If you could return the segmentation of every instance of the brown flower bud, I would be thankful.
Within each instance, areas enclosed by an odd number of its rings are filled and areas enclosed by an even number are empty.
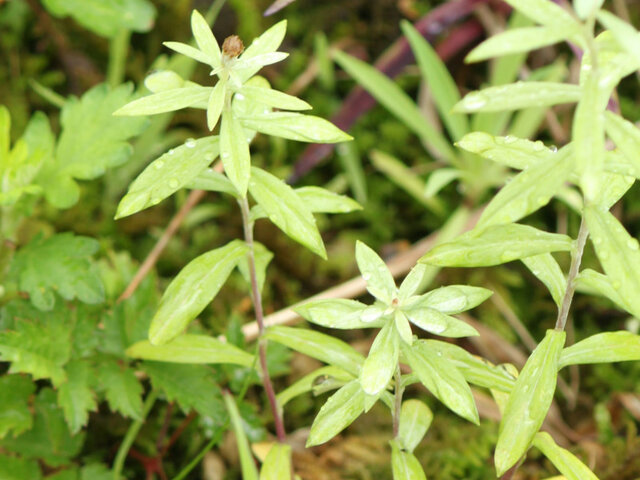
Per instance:
[[[223,55],[229,58],[234,58],[239,56],[244,50],[244,46],[242,40],[236,35],[231,35],[226,38],[223,43],[222,47],[222,51]]]

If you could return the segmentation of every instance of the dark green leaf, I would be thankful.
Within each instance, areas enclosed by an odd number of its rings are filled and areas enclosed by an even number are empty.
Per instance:
[[[0,477],[4,480],[38,480],[42,479],[42,475],[37,460],[29,460],[22,458],[9,456],[0,454]]]
[[[32,424],[32,417],[29,407],[29,397],[35,392],[35,383],[25,376],[19,375],[3,375],[0,379],[0,439],[4,437],[11,431],[14,437],[31,428]]]
[[[112,411],[118,411],[124,416],[136,419],[142,418],[142,398],[143,388],[133,370],[111,359],[106,359],[99,364],[97,372],[98,384],[100,388],[104,390],[106,398]]]
[[[87,424],[89,411],[93,411],[97,409],[97,404],[92,390],[90,386],[93,380],[93,373],[90,366],[86,361],[77,360],[71,362],[66,365],[65,369],[67,376],[67,381],[58,386],[58,403],[63,410],[65,418],[72,434],[79,432],[81,428]]]

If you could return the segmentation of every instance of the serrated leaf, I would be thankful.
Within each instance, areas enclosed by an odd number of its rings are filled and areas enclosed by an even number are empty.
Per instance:
[[[276,398],[279,406],[282,408],[292,399],[302,394],[317,389],[315,388],[327,383],[341,385],[354,379],[354,376],[341,368],[333,366],[324,366],[306,375],[279,393]]]
[[[622,48],[632,56],[639,65],[640,63],[640,33],[631,25],[617,17],[612,13],[605,11],[600,11],[597,16],[598,20],[610,31]]]
[[[157,361],[196,364],[235,364],[250,367],[254,362],[254,357],[231,344],[222,342],[216,338],[204,335],[183,334],[166,343],[155,345],[147,340],[137,342],[126,350],[126,354],[131,357]]]
[[[213,87],[204,87],[199,86],[189,86],[161,91],[138,99],[130,102],[112,113],[116,116],[130,116],[153,115],[174,111],[189,107],[203,102],[207,102],[213,90]]]
[[[518,0],[504,0],[515,9],[538,23],[544,25],[561,27],[570,30],[575,30],[579,29],[580,25],[565,9],[547,0],[528,0],[525,2]]]
[[[251,167],[251,179],[249,183],[249,191],[256,201],[266,212],[270,220],[288,236],[326,260],[326,250],[312,214],[302,202],[293,189],[275,176],[257,167]]]
[[[417,399],[410,399],[403,402],[401,407],[398,433],[397,440],[405,451],[412,452],[422,440],[430,426],[433,419],[433,414],[430,408],[423,402]]]
[[[526,257],[521,260],[532,273],[537,278],[547,287],[551,294],[554,301],[559,309],[561,307],[567,283],[563,273],[556,261],[550,253]]]
[[[624,361],[631,361],[640,360],[640,336],[627,331],[619,331],[617,332],[605,332],[593,335],[568,347],[563,350],[558,363],[560,368],[570,365],[602,363],[608,363]]]
[[[318,325],[329,328],[344,329],[379,328],[383,326],[384,322],[380,317],[370,322],[364,321],[362,317],[367,305],[354,300],[344,299],[322,299],[307,302],[295,307],[294,311],[307,320]]]
[[[149,341],[155,345],[161,345],[177,337],[188,325],[211,301],[216,295],[240,260],[247,252],[247,247],[245,243],[237,239],[224,246],[213,250],[204,254],[189,262],[173,280],[163,295],[157,312],[152,321],[149,332]]]
[[[587,205],[584,211],[585,217],[597,255],[608,277],[612,279],[612,285],[627,306],[630,312],[636,316],[640,315],[640,299],[637,294],[640,289],[640,272],[637,267],[640,263],[640,254],[638,241],[630,235],[615,217],[609,212],[600,208]]]
[[[399,345],[399,338],[395,328],[393,322],[387,322],[375,339],[361,369],[359,378],[362,388],[367,395],[378,396],[387,386],[394,374],[398,365]]]
[[[207,22],[204,18],[198,11],[194,9],[191,16],[191,29],[199,49],[210,58],[210,64],[215,67],[220,64],[221,58],[221,53],[220,48]]]
[[[93,377],[90,366],[86,361],[80,360],[70,362],[66,365],[65,369],[67,376],[67,380],[58,386],[58,403],[62,409],[69,428],[72,434],[79,432],[81,428],[87,424],[89,411],[96,411],[97,405],[90,383]]]
[[[609,277],[591,269],[583,269],[576,278],[577,290],[595,295],[599,295],[609,299],[622,308],[628,311],[630,308],[620,296]]]
[[[566,235],[556,234],[541,231],[529,226],[518,224],[495,225],[465,233],[453,241],[436,246],[420,259],[419,262],[442,266],[474,267],[496,265],[531,256],[554,251],[568,251],[572,249],[573,243],[572,239]]]
[[[454,106],[453,112],[461,113],[482,112],[492,112],[518,110],[530,107],[552,106],[557,104],[574,103],[580,100],[582,93],[581,89],[578,85],[550,82],[526,81],[528,82],[518,82],[506,85],[490,87],[467,94],[463,99]]]
[[[35,382],[23,375],[5,375],[0,378],[0,439],[4,438],[10,431],[14,437],[31,428],[33,422],[31,413],[29,407],[29,398],[35,391]]]
[[[394,279],[384,261],[369,247],[361,241],[356,241],[356,260],[362,276],[366,283],[367,289],[369,293],[389,306],[397,295],[397,290]]]
[[[235,438],[240,462],[243,479],[252,480],[258,480],[258,472],[253,459],[241,416],[235,401],[229,392],[223,395],[226,408],[230,418],[232,427],[235,434]]]
[[[391,441],[392,451],[392,456],[391,460],[392,464],[393,480],[426,480],[426,477],[422,468],[417,458],[412,453],[401,450],[396,441]]]
[[[99,381],[100,388],[104,390],[105,396],[112,411],[119,411],[123,416],[139,420],[142,416],[143,405],[142,400],[143,389],[133,370],[111,359],[100,362],[97,372]]]
[[[409,307],[419,306],[432,308],[448,315],[457,314],[475,307],[491,296],[493,292],[485,288],[466,285],[451,285],[432,290],[424,294],[409,300],[406,304]]]
[[[145,0],[44,0],[43,4],[52,14],[58,17],[70,16],[81,25],[98,34],[105,37],[113,37],[122,30],[128,30],[138,32],[148,32],[153,26],[156,15],[156,10],[152,2]]]
[[[473,132],[466,135],[455,144],[465,150],[479,155],[500,164],[516,169],[522,170],[535,165],[548,159],[552,151],[546,147],[541,141],[532,141],[511,136],[504,137],[491,135],[483,132]]]
[[[415,342],[412,346],[403,346],[402,351],[413,371],[424,386],[446,406],[455,413],[477,425],[480,421],[470,388],[462,375],[450,361],[422,342]]]
[[[233,185],[227,177],[220,173],[210,168],[206,168],[198,174],[198,175],[185,185],[186,188],[204,190],[216,192],[227,193],[237,198],[238,194]]]
[[[0,454],[0,477],[4,480],[23,480],[27,479],[32,480],[42,480],[42,475],[37,460],[27,460],[27,459]]]
[[[245,197],[251,174],[251,165],[249,147],[245,133],[239,121],[231,110],[223,111],[220,132],[220,156],[224,167],[225,173],[230,180],[241,197]]]
[[[605,112],[605,127],[607,135],[613,140],[616,145],[629,164],[635,171],[634,176],[640,176],[640,159],[637,157],[640,150],[640,130],[634,124],[611,112]],[[631,174],[627,170],[625,174]]]
[[[284,345],[294,350],[331,365],[337,366],[354,375],[359,375],[360,370],[365,358],[348,344],[334,337],[315,331],[304,329],[280,326],[269,327],[263,337]]]
[[[291,446],[278,443],[274,443],[270,449],[262,465],[259,480],[281,480],[290,478],[292,470],[291,461]]]
[[[287,26],[287,20],[282,20],[271,27],[253,41],[241,56],[240,59],[246,61],[254,57],[274,52],[279,48],[284,38]],[[261,65],[256,65],[237,72],[238,77],[241,83],[245,82],[261,69]]]
[[[499,476],[515,465],[526,452],[532,440],[542,425],[552,401],[556,387],[558,367],[558,362],[566,337],[566,332],[554,330],[547,330],[545,337],[531,354],[517,380],[507,402],[500,426],[499,436],[496,447],[495,456],[496,469]]]
[[[365,394],[360,385],[359,380],[353,380],[341,388],[329,398],[321,408],[312,425],[307,441],[306,446],[309,447],[325,443],[343,430],[362,414],[364,410],[364,404]]]
[[[294,96],[272,89],[249,85],[243,85],[236,95],[241,95],[251,101],[266,105],[275,108],[286,110],[305,110],[313,108],[308,103]]]
[[[598,480],[595,474],[583,463],[569,451],[557,445],[551,436],[545,432],[538,432],[533,439],[533,445],[541,451],[544,455],[560,472],[566,480]]]
[[[475,328],[464,322],[441,312],[435,309],[419,304],[404,307],[401,310],[413,324],[424,330],[437,335],[455,338],[480,335]]]
[[[243,127],[269,135],[303,142],[324,143],[335,143],[347,141],[353,138],[336,127],[330,122],[322,118],[314,116],[290,112],[270,112],[247,116],[240,117],[240,121]]]
[[[358,210],[362,210],[362,206],[354,200],[346,196],[337,194],[321,187],[309,186],[295,189],[295,192],[302,200],[310,211],[314,212],[331,213],[346,213]]]
[[[157,204],[174,193],[181,188],[187,186],[193,188],[192,184],[201,176],[208,177],[207,168],[219,154],[219,140],[217,135],[196,140],[189,140],[181,146],[171,149],[147,166],[143,172],[132,182],[127,193],[120,202],[116,215],[116,219],[131,215],[149,207]]]

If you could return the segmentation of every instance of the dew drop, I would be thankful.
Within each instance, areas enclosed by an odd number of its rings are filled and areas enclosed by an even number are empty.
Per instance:
[[[443,355],[441,351],[438,351],[436,352],[437,356],[442,357],[442,355]]]
[[[369,273],[366,273],[362,274],[362,277],[365,281],[369,281],[371,278],[371,274]]]
[[[216,156],[215,155],[211,153],[208,153],[204,155],[205,160],[206,160],[210,162],[214,160]]]
[[[552,153],[557,153],[558,151],[558,150],[557,146],[553,145],[549,147]]]
[[[235,99],[240,100],[238,101],[242,101],[245,100],[245,96],[243,94],[239,93],[235,94]]]
[[[168,183],[169,187],[173,189],[178,188],[179,184],[179,182],[177,179],[173,178],[171,179],[170,179]]]
[[[621,282],[616,280],[612,284],[613,288],[617,290],[620,289],[621,285]]]
[[[504,143],[507,144],[512,144],[516,142],[517,140],[517,138],[513,136],[509,135],[504,138]]]
[[[156,160],[158,161],[154,162],[154,167],[159,170],[163,168],[164,164],[165,163],[161,160]]]
[[[223,159],[227,159],[231,156],[230,155],[228,152],[224,152],[221,154],[221,158]]]
[[[190,138],[186,140],[185,145],[187,148],[191,148],[195,147],[196,143],[195,139],[191,138]]]
[[[632,238],[628,240],[627,241],[627,247],[631,249],[632,250],[638,250],[639,248],[639,244],[637,239]]]
[[[173,155],[175,154],[175,150],[174,149],[170,149],[168,152],[168,155]]]

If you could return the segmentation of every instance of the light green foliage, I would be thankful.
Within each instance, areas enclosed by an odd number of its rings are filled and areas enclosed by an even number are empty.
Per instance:
[[[525,139],[509,136],[504,137],[491,135],[483,132],[473,132],[466,135],[455,144],[465,150],[479,155],[500,164],[516,169],[523,170],[531,166],[541,163],[550,158],[553,152],[549,149],[540,141],[535,142]]]
[[[536,22],[546,26],[555,26],[577,31],[580,29],[580,24],[566,10],[559,6],[548,0],[528,0],[526,3],[519,0],[505,0],[508,4]]]
[[[318,369],[303,377],[288,387],[277,395],[278,404],[282,407],[292,399],[304,393],[312,391],[319,393],[323,391],[327,388],[336,388],[354,379],[353,375],[338,367],[332,366],[326,366]]]
[[[426,477],[418,460],[412,453],[402,450],[395,441],[391,441],[392,453],[392,464],[393,480],[426,480]]]
[[[618,148],[618,150],[626,159],[632,167],[632,171],[626,170],[625,174],[631,174],[637,177],[640,177],[640,161],[636,152],[640,151],[640,130],[633,124],[620,116],[610,112],[605,112],[605,127],[607,135],[614,141]]]
[[[366,283],[369,293],[385,304],[391,304],[397,295],[397,291],[394,280],[385,263],[373,250],[359,240],[356,244],[356,260],[362,276]]]
[[[379,328],[383,326],[384,322],[381,316],[371,321],[368,320],[365,311],[368,307],[364,304],[355,300],[341,299],[329,300],[319,300],[307,302],[299,306],[295,307],[295,311],[300,315],[309,321],[318,325],[329,328],[344,329],[371,328]]]
[[[29,293],[31,302],[38,308],[42,310],[51,310],[54,306],[56,301],[54,291],[67,300],[77,298],[81,301],[91,304],[99,303],[104,300],[104,293],[102,284],[96,269],[90,260],[91,256],[97,252],[99,245],[97,241],[87,237],[75,236],[71,233],[63,233],[47,238],[37,237],[18,251],[11,265],[10,275],[18,282],[20,289]]]
[[[565,277],[556,261],[550,253],[541,254],[524,258],[521,260],[525,265],[549,290],[556,304],[560,309],[567,284]]]
[[[400,339],[393,322],[387,322],[375,339],[361,369],[360,376],[360,383],[365,393],[372,396],[380,394],[386,387],[395,372],[399,354],[399,347]]]
[[[142,415],[142,398],[143,388],[132,369],[124,367],[114,360],[105,358],[97,367],[97,372],[99,380],[99,388],[104,391],[104,395],[112,411],[118,411],[123,415],[135,419],[139,419]]]
[[[97,407],[95,398],[89,384],[93,379],[93,374],[90,370],[89,366],[86,362],[78,360],[70,362],[65,366],[67,377],[66,381],[59,386],[58,391],[58,403],[63,410],[66,421],[72,434],[76,434],[87,423],[89,411],[94,411]]]
[[[258,480],[258,472],[252,457],[250,446],[244,428],[243,421],[235,401],[230,394],[224,394],[224,401],[226,408],[231,420],[231,424],[236,438],[236,443],[239,455],[243,479],[252,480]]]
[[[640,67],[640,33],[630,25],[608,12],[604,11],[600,11],[597,16],[598,20],[608,29],[622,48],[630,55],[634,58],[636,63],[635,68]]]
[[[260,473],[260,480],[279,480],[289,478],[292,469],[291,462],[291,445],[274,444],[269,451],[263,463]]]
[[[246,128],[270,135],[298,141],[321,143],[336,143],[351,140],[351,137],[340,130],[328,121],[318,117],[296,113],[282,112],[273,112],[271,113],[256,114],[249,116],[240,118],[241,123]]]
[[[433,413],[425,403],[417,399],[411,399],[403,402],[400,414],[400,425],[397,439],[403,450],[408,452],[412,452],[424,437],[433,419]]]
[[[570,365],[600,363],[607,363],[623,361],[635,361],[640,360],[640,336],[627,331],[619,331],[617,332],[605,332],[596,334],[568,347],[563,350],[558,363],[560,368]]]
[[[362,209],[362,206],[354,200],[346,196],[337,194],[321,187],[311,186],[294,189],[296,194],[305,204],[309,210],[313,212],[332,213],[346,213]]]
[[[592,473],[590,469],[569,451],[557,445],[551,436],[545,432],[538,432],[534,438],[532,444],[542,452],[554,465],[567,480],[598,480],[595,474]]]
[[[5,375],[0,378],[0,439],[6,436],[11,432],[14,437],[31,428],[32,424],[32,416],[30,411],[28,402],[29,398],[35,391],[35,385],[26,376],[18,375]]]
[[[249,147],[242,126],[233,111],[230,110],[222,113],[220,133],[220,155],[226,174],[240,196],[245,197],[251,173],[251,167]]]

